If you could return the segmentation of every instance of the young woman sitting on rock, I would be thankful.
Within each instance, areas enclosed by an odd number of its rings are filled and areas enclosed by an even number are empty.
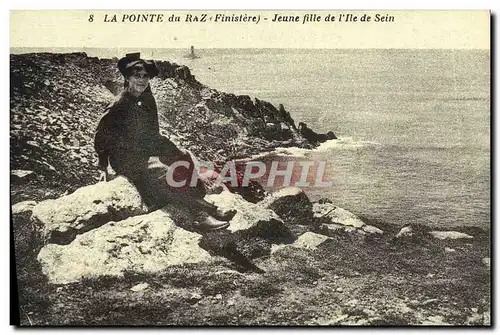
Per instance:
[[[155,209],[171,203],[186,207],[196,215],[197,228],[206,230],[223,229],[229,225],[228,221],[235,215],[235,210],[223,214],[217,207],[202,199],[207,193],[203,182],[199,181],[195,188],[189,186],[195,163],[195,158],[189,151],[180,149],[168,139],[160,134],[157,107],[149,83],[150,79],[158,75],[158,69],[154,63],[140,59],[140,53],[127,55],[118,62],[118,68],[125,79],[125,87],[115,102],[109,105],[97,128],[94,145],[99,159],[99,167],[101,171],[101,180],[108,181],[110,177],[109,165],[116,174],[125,176],[135,185],[148,207]],[[187,186],[180,188],[173,187],[168,184],[166,178],[168,166],[177,161],[184,161],[190,163],[188,168],[180,166],[175,169],[174,179],[187,180]],[[155,156],[159,157],[156,161],[149,159]]]

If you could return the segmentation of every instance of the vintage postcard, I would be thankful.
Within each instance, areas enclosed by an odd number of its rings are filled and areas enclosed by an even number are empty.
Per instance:
[[[12,251],[15,255],[11,324],[26,326],[409,326],[491,326],[491,174],[490,11],[374,11],[350,10],[264,11],[82,10],[36,11],[18,10],[10,12],[10,178]]]

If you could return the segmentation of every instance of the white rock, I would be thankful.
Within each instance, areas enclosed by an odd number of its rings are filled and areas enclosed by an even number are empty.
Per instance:
[[[456,249],[445,247],[445,252],[450,253],[456,252]]]
[[[30,170],[11,170],[11,175],[12,175],[19,178],[24,178],[28,176],[33,174],[34,172]]]
[[[136,215],[145,214],[148,210],[135,187],[124,177],[120,176],[109,182],[103,182],[80,188],[73,193],[59,198],[42,201],[34,207],[32,216],[41,228],[43,235],[48,243],[69,243],[77,234],[102,225],[112,220],[119,220]]]
[[[483,264],[489,268],[490,268],[491,259],[489,257],[485,257],[485,259],[484,257],[482,261],[483,263]]]
[[[329,237],[324,235],[318,234],[311,232],[306,232],[298,237],[298,238],[291,246],[298,248],[315,250],[313,249],[315,249],[320,245],[330,239]]]
[[[27,212],[32,211],[33,207],[37,204],[36,201],[23,201],[15,204],[11,206],[12,213],[13,215]]]
[[[26,182],[32,178],[36,174],[32,171],[30,170],[11,170],[10,173],[11,182],[14,183],[22,184]]]
[[[333,205],[334,204],[324,203],[326,204],[313,203],[313,212],[315,217],[325,217],[329,218],[332,223],[339,224],[346,226],[351,226],[357,228],[363,227],[366,224],[354,214],[349,211]]]
[[[198,245],[201,235],[187,231],[176,226],[169,215],[161,210],[149,214],[137,216],[118,222],[112,222],[83,234],[77,236],[74,241],[67,245],[49,244],[42,248],[38,256],[43,272],[48,278],[50,283],[61,284],[76,282],[84,278],[97,278],[103,276],[123,276],[124,272],[129,271],[139,273],[157,273],[173,265],[207,262],[211,260],[211,256]]]
[[[364,225],[362,228],[362,230],[370,234],[379,234],[379,235],[383,234],[383,231],[380,229],[374,226],[370,225]]]
[[[190,297],[190,300],[193,301],[198,301],[202,299],[203,297],[202,298],[201,294],[197,293],[192,293]]]
[[[272,244],[270,253],[273,254],[277,251],[284,248],[293,247],[303,249],[314,250],[321,244],[328,240],[331,240],[331,238],[327,236],[311,232],[306,232],[298,237],[294,243],[290,244]]]
[[[129,289],[132,291],[137,292],[143,291],[149,287],[149,284],[147,283],[141,283],[136,285]]]
[[[277,214],[273,211],[264,207],[259,204],[254,204],[244,200],[242,196],[224,190],[221,194],[213,194],[205,196],[205,200],[214,204],[222,210],[226,211],[234,209],[238,212],[231,221],[228,230],[234,232],[240,230],[249,229],[259,222],[260,220],[267,221],[274,219],[281,221]]]
[[[301,188],[295,187],[285,187],[273,193],[269,197],[262,201],[272,201],[271,198],[280,198],[288,196],[296,196],[304,194],[304,192]]]
[[[474,237],[472,236],[461,232],[453,231],[430,231],[429,233],[435,238],[442,240],[449,239],[471,239]]]
[[[412,227],[408,226],[407,227],[403,227],[395,236],[396,238],[409,237],[413,236],[413,231]]]
[[[422,321],[422,325],[451,325],[448,323],[444,322],[444,320],[443,316],[437,315],[433,316],[429,316],[423,323]]]

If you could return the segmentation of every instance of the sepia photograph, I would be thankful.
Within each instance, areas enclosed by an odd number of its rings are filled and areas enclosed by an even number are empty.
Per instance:
[[[11,279],[11,324],[24,327],[57,326],[299,326],[319,327],[444,326],[491,327],[491,84],[490,11],[256,10],[139,10],[11,10],[10,15],[10,187]]]

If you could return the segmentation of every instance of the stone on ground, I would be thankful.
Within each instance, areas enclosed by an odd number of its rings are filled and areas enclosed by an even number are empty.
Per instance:
[[[491,266],[491,258],[487,257],[486,257],[482,259],[483,264],[487,267],[490,268]]]
[[[458,239],[471,239],[474,237],[472,236],[461,232],[453,231],[430,231],[429,234],[430,234],[435,238],[442,240],[451,239],[453,240]]]
[[[77,236],[74,241],[67,245],[48,244],[42,248],[38,256],[43,272],[48,278],[50,283],[63,284],[80,281],[84,278],[96,278],[106,276],[121,276],[126,272],[132,272],[150,274],[155,274],[173,265],[190,264],[210,261],[211,256],[198,245],[201,235],[187,231],[176,226],[168,213],[159,210],[149,214],[137,216],[117,222],[110,222],[98,228]]]
[[[302,249],[314,250],[320,245],[330,239],[328,236],[323,235],[311,232],[306,232],[298,237],[296,241],[289,245],[273,245],[272,249],[272,253],[284,247],[289,246]]]
[[[270,195],[263,200],[260,205],[270,209],[280,216],[285,223],[291,224],[310,225],[313,221],[312,204],[307,196],[302,189],[295,187],[286,187]]]
[[[259,221],[270,221],[273,219],[281,221],[280,217],[276,213],[269,209],[264,208],[261,204],[255,204],[247,201],[240,195],[228,191],[224,191],[219,194],[206,195],[205,199],[219,207],[222,210],[226,211],[235,209],[237,213],[231,221],[228,229],[232,232],[249,229],[253,227],[259,223]]]
[[[413,231],[412,227],[409,226],[401,228],[401,230],[397,233],[395,237],[398,238],[410,237],[413,236]]]
[[[20,214],[32,211],[34,207],[37,203],[34,201],[22,201],[12,205],[11,209],[11,213],[14,215]]]
[[[349,211],[333,205],[334,204],[326,203],[321,204],[319,203],[314,203],[312,208],[315,218],[328,218],[332,224],[339,224],[345,226],[351,226],[357,228],[361,228],[366,224],[354,214]]]
[[[10,174],[11,182],[14,183],[19,184],[23,184],[30,180],[34,177],[35,173],[33,171],[27,170],[11,170]]]
[[[125,177],[119,177],[109,182],[103,182],[80,188],[73,193],[59,198],[42,201],[33,208],[33,217],[39,226],[46,242],[51,243],[65,244],[71,242],[76,235],[100,226],[110,221],[122,220],[136,215],[145,214],[148,210],[135,187]]]
[[[370,225],[364,225],[362,228],[363,231],[369,234],[375,234],[382,235],[384,231],[374,226]]]

